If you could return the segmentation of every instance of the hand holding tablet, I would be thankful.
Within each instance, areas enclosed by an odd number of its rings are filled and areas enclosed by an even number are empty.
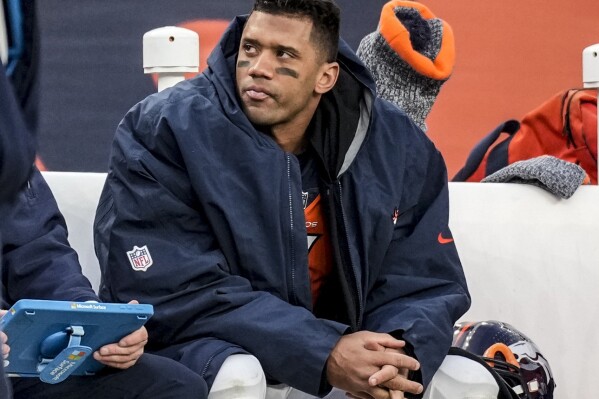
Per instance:
[[[153,305],[78,302],[39,300],[19,300],[0,320],[0,328],[8,337],[10,352],[5,370],[8,375],[26,377],[39,377],[43,382],[56,383],[63,381],[70,375],[90,375],[105,367],[90,355],[104,345],[113,343],[143,326],[153,314]]]

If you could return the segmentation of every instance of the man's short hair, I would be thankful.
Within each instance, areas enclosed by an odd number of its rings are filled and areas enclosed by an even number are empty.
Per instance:
[[[311,35],[311,40],[318,46],[318,50],[323,54],[327,62],[332,62],[336,60],[338,48],[340,19],[340,10],[333,0],[255,0],[253,11],[263,12],[269,14],[287,16],[293,18],[307,18],[313,22],[313,29]]]

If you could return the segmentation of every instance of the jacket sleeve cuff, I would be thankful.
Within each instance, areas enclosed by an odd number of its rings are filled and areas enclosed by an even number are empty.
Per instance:
[[[321,381],[318,394],[321,398],[327,395],[332,390],[333,386],[328,382],[327,375],[327,365],[328,361],[327,360],[323,369],[321,377]]]
[[[321,374],[321,380],[318,394],[321,398],[322,397],[326,396],[333,388],[333,387],[328,381],[327,375],[327,371],[328,357],[327,358],[327,362],[326,360]],[[351,333],[351,328],[348,327],[343,333],[341,336],[346,335]]]
[[[394,338],[405,341],[406,345],[404,348],[404,350],[408,356],[412,357],[418,361],[413,345],[408,341],[403,338],[404,330],[397,330],[390,333]],[[423,383],[421,369],[415,371],[411,369],[408,374],[408,379],[422,384]],[[419,394],[414,394],[406,393],[405,395],[406,399],[413,399],[422,398],[423,393]]]

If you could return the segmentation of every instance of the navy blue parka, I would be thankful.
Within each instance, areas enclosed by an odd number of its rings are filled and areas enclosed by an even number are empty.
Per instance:
[[[10,83],[6,75],[2,62],[0,62],[0,206],[13,198],[20,187],[24,184],[33,163],[34,151],[33,138],[27,130],[23,119],[21,110],[18,106]],[[10,397],[10,392],[4,377],[3,367],[0,363],[0,395]],[[0,230],[5,223],[0,218]],[[1,272],[2,257],[0,253],[0,272]],[[2,243],[2,232],[0,231],[0,246]],[[0,294],[2,294],[1,285]]]
[[[37,168],[33,167],[28,180],[11,200],[0,203],[0,233],[2,237],[1,253],[3,263],[1,288],[2,292],[2,308],[6,309],[19,300],[27,298],[76,301],[95,301],[99,300],[90,283],[82,273],[77,254],[69,244],[66,224],[50,189]]]
[[[229,354],[249,352],[259,359],[268,377],[312,394],[326,394],[327,385],[323,375],[329,353],[343,334],[359,330],[393,333],[409,342],[421,364],[423,383],[428,383],[446,354],[451,342],[453,324],[468,308],[470,299],[455,245],[438,237],[451,237],[448,227],[448,195],[446,169],[441,155],[427,137],[396,106],[375,97],[374,83],[364,65],[342,41],[338,57],[344,73],[361,86],[354,132],[343,132],[347,144],[322,150],[324,164],[332,164],[321,190],[329,213],[339,295],[330,297],[333,318],[316,317],[313,312],[307,262],[308,251],[302,202],[300,166],[295,156],[282,150],[270,136],[255,129],[242,111],[235,90],[235,61],[245,17],[235,19],[208,60],[209,68],[197,77],[144,99],[130,110],[118,127],[113,144],[108,177],[101,197],[95,221],[95,243],[103,274],[100,290],[101,299],[122,302],[134,298],[155,305],[155,316],[147,323],[150,339],[147,349],[179,360],[198,372],[210,383]],[[146,249],[142,268],[131,259]]]
[[[34,142],[33,137],[28,130],[24,121],[22,111],[18,104],[14,94],[13,88],[6,74],[2,63],[0,63],[0,201],[5,201],[14,196],[24,183],[29,175],[34,158]]]

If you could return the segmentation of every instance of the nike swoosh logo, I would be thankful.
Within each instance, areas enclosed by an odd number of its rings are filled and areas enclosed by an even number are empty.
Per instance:
[[[454,241],[453,238],[446,238],[442,236],[442,233],[439,233],[438,238],[438,242],[441,244],[446,244],[450,243]]]

